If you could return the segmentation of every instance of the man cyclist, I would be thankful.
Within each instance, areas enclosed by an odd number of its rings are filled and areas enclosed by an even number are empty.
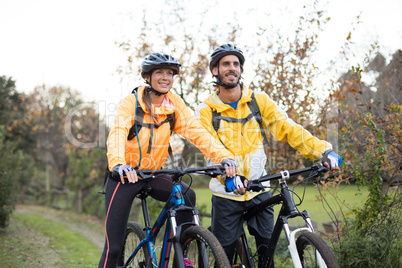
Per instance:
[[[266,174],[265,168],[266,157],[263,144],[267,142],[265,131],[271,133],[277,140],[287,142],[305,157],[313,159],[321,159],[326,167],[336,170],[341,164],[341,158],[332,151],[332,145],[311,135],[309,132],[289,118],[285,112],[265,93],[255,92],[242,86],[241,79],[245,59],[242,51],[231,44],[224,44],[214,50],[211,56],[209,68],[215,80],[214,85],[217,91],[197,107],[196,113],[204,127],[234,155],[236,161],[239,165],[238,174],[250,179],[256,179]],[[210,188],[213,192],[212,203],[212,231],[221,243],[229,259],[232,260],[236,242],[242,231],[242,213],[250,207],[272,196],[271,191],[259,192],[245,192],[244,186],[248,182],[240,180],[238,176],[230,179],[218,178],[213,178],[210,183]],[[249,233],[255,237],[260,257],[265,247],[269,242],[273,230],[274,218],[273,208],[266,208],[247,222]],[[228,188],[233,190],[228,193]],[[259,124],[258,118],[262,119]]]

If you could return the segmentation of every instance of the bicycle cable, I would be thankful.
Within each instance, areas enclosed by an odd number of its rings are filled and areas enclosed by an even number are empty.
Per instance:
[[[186,175],[190,177],[190,182],[186,190],[182,192],[184,197],[188,191],[191,187],[193,180],[192,176],[189,174],[185,174],[183,175],[177,180],[181,180],[179,181],[183,182],[182,177],[186,176]],[[163,177],[159,179],[161,179],[165,180],[166,181],[171,182],[173,181]],[[194,207],[196,206],[192,204],[188,204],[192,207]],[[167,175],[169,175],[168,173]],[[188,201],[190,201],[189,199]]]
[[[293,194],[297,196],[300,202],[297,204],[295,204],[296,207],[300,205],[301,205],[304,200],[307,184],[308,180],[310,177],[303,179],[296,183],[291,191]],[[300,198],[300,197],[295,191],[296,186],[297,186],[303,182],[304,180],[305,182],[303,192],[302,198]]]
[[[303,219],[304,219],[311,229],[313,229],[313,226],[309,226],[311,225],[307,222],[307,219],[303,213],[302,214],[298,208],[298,206],[303,202],[305,195],[307,184],[308,180],[311,178],[317,177],[319,175],[317,174],[310,173],[308,177],[302,180],[295,184],[295,185],[292,192],[298,196],[294,191],[294,190],[296,186],[304,181],[305,181],[304,191],[303,192],[303,196],[301,201],[299,196],[300,203],[296,205],[296,209],[299,213]],[[312,174],[314,175],[311,175]]]

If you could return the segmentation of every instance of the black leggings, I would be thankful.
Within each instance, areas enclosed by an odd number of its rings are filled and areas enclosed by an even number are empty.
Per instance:
[[[151,197],[159,201],[166,202],[170,196],[173,184],[170,175],[158,175],[157,177],[146,182],[138,182],[134,184],[123,183],[108,179],[105,191],[105,209],[106,213],[105,218],[105,243],[103,252],[98,267],[117,267],[118,256],[123,245],[126,228],[133,200],[139,192],[149,186],[153,187],[150,193]],[[186,205],[191,206],[195,206],[196,198],[194,190],[190,188],[185,184],[181,183],[183,189],[183,193],[186,193],[184,197]],[[188,213],[182,215],[178,214],[177,222],[180,223],[192,221],[192,215]]]

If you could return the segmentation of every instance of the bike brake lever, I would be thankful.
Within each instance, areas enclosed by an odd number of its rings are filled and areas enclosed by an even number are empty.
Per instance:
[[[197,174],[202,174],[207,175],[211,177],[216,177],[222,175],[226,174],[225,173],[225,171],[221,170],[219,166],[219,165],[213,170],[197,172]]]
[[[264,189],[264,187],[261,182],[258,182],[258,179],[256,183],[255,180],[250,180],[252,181],[248,181],[248,184],[246,188],[246,191],[251,191],[258,192],[263,189]]]
[[[144,180],[149,179],[155,178],[155,176],[153,175],[145,175],[142,170],[136,170],[137,174],[137,176]]]
[[[329,171],[331,169],[326,168],[323,164],[318,164],[316,169],[315,169],[310,173],[309,178],[316,177],[320,175],[321,173],[325,173]]]

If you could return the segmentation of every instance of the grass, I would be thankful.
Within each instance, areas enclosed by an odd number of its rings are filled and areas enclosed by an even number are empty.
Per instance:
[[[12,221],[8,230],[0,235],[0,243],[5,246],[1,247],[0,252],[0,262],[7,267],[24,267],[28,265],[30,267],[96,267],[101,253],[99,248],[77,232],[65,227],[63,225],[36,215],[14,212],[12,216]],[[17,236],[12,233],[18,232]]]
[[[319,191],[312,185],[307,185],[303,203],[299,206],[299,210],[308,210],[310,214],[311,219],[317,223],[319,230],[323,230],[322,223],[331,221],[331,217],[324,208],[323,203],[319,201]],[[338,190],[338,195],[339,199],[343,204],[342,209],[344,213],[348,211],[353,207],[359,206],[364,202],[367,192],[366,190],[358,191],[356,186],[346,185],[348,186],[341,186]],[[211,209],[211,200],[212,192],[207,188],[197,188],[195,189],[197,196],[197,207],[204,212],[210,213]],[[324,192],[328,202],[335,213],[339,215],[340,209],[331,194],[332,190],[328,190]],[[202,225],[206,227],[210,225],[210,218],[206,217],[202,217]],[[304,187],[299,186],[294,190],[302,199]],[[293,220],[288,223],[291,224],[297,225],[301,222]],[[275,214],[276,216],[280,206],[274,207]],[[299,203],[298,198],[294,197],[296,203]],[[294,186],[290,185],[289,188],[292,190]],[[328,209],[328,205],[324,207]]]

